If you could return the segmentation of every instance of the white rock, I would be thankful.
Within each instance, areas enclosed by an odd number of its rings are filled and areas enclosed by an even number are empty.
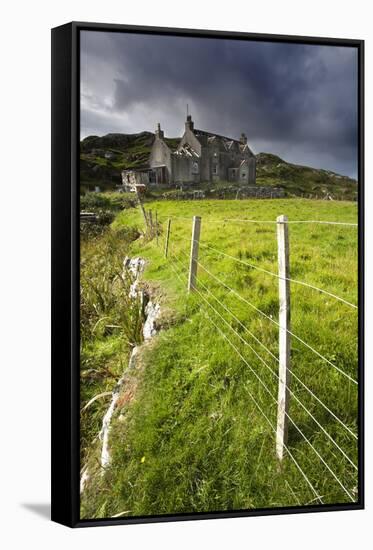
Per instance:
[[[89,481],[90,477],[88,470],[88,467],[85,467],[81,476],[80,483],[80,493],[82,494],[88,481]]]
[[[102,443],[101,456],[101,465],[103,470],[110,464],[109,435],[111,422],[121,389],[124,383],[124,373],[112,392],[112,397],[111,402],[103,418],[102,427],[99,434],[99,438]],[[134,276],[134,281],[131,285],[129,293],[130,297],[136,298],[141,291],[137,290],[138,281],[145,265],[145,260],[141,258],[132,258],[126,257],[123,263],[124,271],[123,276],[126,277],[126,269]],[[160,314],[160,305],[149,301],[145,309],[145,313],[146,319],[143,328],[143,334],[144,340],[148,340],[153,337],[156,333],[155,323]],[[132,350],[128,365],[128,369],[134,368],[136,364],[136,358],[140,348],[136,345]],[[83,487],[87,480],[84,471],[82,475]],[[140,297],[143,301],[143,292]]]
[[[143,335],[145,340],[147,340],[154,336],[157,332],[155,326],[156,321],[160,314],[160,305],[149,301],[145,309],[146,319],[143,328]]]

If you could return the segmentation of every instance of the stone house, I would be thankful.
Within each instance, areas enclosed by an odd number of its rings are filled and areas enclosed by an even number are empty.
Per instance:
[[[124,185],[132,179],[147,185],[162,185],[175,186],[183,184],[197,184],[203,182],[211,182],[226,181],[249,185],[255,184],[256,178],[256,161],[255,156],[248,145],[246,136],[243,132],[239,140],[230,138],[194,128],[192,117],[188,115],[185,124],[185,131],[176,148],[172,148],[163,131],[158,123],[149,159],[148,167],[136,170],[123,170],[122,179]]]

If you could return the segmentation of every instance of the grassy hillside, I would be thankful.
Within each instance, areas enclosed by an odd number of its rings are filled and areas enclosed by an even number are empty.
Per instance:
[[[260,185],[271,185],[283,187],[289,196],[294,195],[301,195],[321,198],[329,194],[336,199],[343,200],[357,200],[357,182],[351,178],[337,174],[331,171],[292,164],[285,161],[276,155],[265,153],[259,153],[257,156],[257,183]]]
[[[287,214],[290,220],[326,220],[356,222],[357,210],[355,203],[295,199],[258,201],[161,201],[150,206],[157,211],[162,225],[159,247],[154,240],[139,239],[126,246],[131,256],[139,255],[148,261],[143,281],[161,304],[162,316],[159,324],[162,329],[142,355],[140,364],[117,406],[110,438],[112,465],[102,476],[98,467],[81,501],[82,517],[108,517],[123,512],[128,515],[162,514],[287,506],[320,502],[293,461],[287,456],[281,469],[275,459],[273,430],[267,421],[275,425],[277,384],[275,375],[278,344],[278,327],[219,283],[200,267],[198,293],[186,294],[186,278],[190,245],[191,215],[202,215],[200,259],[202,265],[251,304],[276,321],[278,317],[277,279],[219,254],[209,246],[269,271],[277,272],[276,226],[272,224],[255,224],[226,221],[245,218],[270,221],[280,214]],[[349,431],[356,432],[357,395],[356,385],[293,338],[292,344],[293,392],[354,464],[357,459],[356,441]],[[354,227],[294,223],[290,227],[291,277],[328,290],[353,303],[357,301],[357,233]],[[355,309],[304,286],[292,284],[292,331],[351,377],[357,377],[357,314]],[[357,474],[355,469],[298,402],[292,397],[289,414],[303,434],[290,424],[289,449],[323,503],[341,503],[356,499]],[[109,355],[100,354],[100,368],[108,366],[117,374],[126,364],[128,351],[119,346],[120,330],[115,328],[108,334],[100,333],[100,349],[110,349]],[[108,234],[115,241],[124,242],[121,234],[144,229],[138,209],[129,209],[117,215]],[[99,262],[108,269],[107,254],[99,241],[90,248],[90,261]],[[172,220],[169,259],[163,257],[162,240],[168,216],[177,216]],[[337,422],[297,380],[302,381],[349,429]],[[94,392],[110,386],[105,378]],[[315,453],[311,445],[323,458],[339,482]],[[91,465],[99,449],[91,447]],[[87,249],[82,248],[82,257],[88,261]],[[96,335],[90,334],[91,345],[95,346]],[[125,253],[118,249],[113,256]]]
[[[121,170],[125,168],[136,168],[143,165],[147,162],[154,137],[154,135],[148,132],[144,132],[137,134],[109,134],[102,137],[94,136],[90,136],[81,141],[80,148],[80,176],[81,186],[88,188],[98,184],[102,188],[113,188],[117,185],[121,185]]]
[[[109,134],[102,137],[90,136],[81,141],[80,168],[81,189],[93,189],[96,184],[103,189],[112,189],[121,184],[121,170],[142,167],[147,163],[154,138],[154,134],[147,132],[143,132],[136,134]],[[314,198],[321,198],[329,194],[335,199],[344,200],[357,200],[357,185],[355,180],[329,171],[291,164],[275,155],[260,152],[257,156],[257,184],[265,186],[283,187],[288,196],[310,196]],[[180,138],[166,138],[166,142],[172,149],[176,148]],[[232,199],[236,193],[236,186],[226,182],[222,187],[232,186]],[[218,191],[219,185],[214,184]],[[207,187],[201,184],[201,188]]]
[[[80,148],[80,173],[81,185],[85,188],[92,189],[96,184],[104,189],[112,189],[121,184],[121,170],[126,169],[138,168],[147,164],[154,139],[154,134],[147,132],[143,132],[136,134],[109,134],[102,137],[94,136],[90,136],[81,141]],[[167,143],[173,148],[177,146],[178,138],[166,138]]]

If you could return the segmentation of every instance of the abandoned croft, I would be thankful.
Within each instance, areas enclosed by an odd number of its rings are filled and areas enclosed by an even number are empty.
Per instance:
[[[243,185],[254,185],[256,178],[256,161],[255,156],[248,145],[246,136],[243,132],[239,140],[230,138],[194,128],[194,124],[191,115],[187,115],[184,134],[174,150],[158,122],[154,140],[147,165],[139,169],[122,171],[122,181],[125,191],[134,191],[136,187],[158,186],[179,186],[185,184],[197,184],[203,182],[211,182],[224,181],[237,182]]]

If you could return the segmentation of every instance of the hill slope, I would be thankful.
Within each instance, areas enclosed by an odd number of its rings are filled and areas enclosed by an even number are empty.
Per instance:
[[[82,140],[80,146],[80,177],[83,188],[93,188],[96,184],[103,188],[113,188],[121,183],[120,171],[127,168],[139,168],[147,163],[154,138],[154,134],[150,132],[142,132],[135,134],[108,134],[102,137],[94,136],[89,136]],[[283,187],[288,196],[302,195],[324,197],[328,195],[335,199],[356,200],[357,196],[357,182],[349,177],[343,176],[327,170],[313,168],[289,163],[275,155],[267,153],[258,153],[257,158],[257,184],[265,186]],[[165,138],[171,148],[175,148],[180,138]]]
[[[257,162],[257,183],[261,185],[275,185],[284,187],[289,195],[309,194],[313,196],[317,194],[320,198],[329,193],[333,198],[337,198],[349,200],[356,200],[357,196],[357,183],[354,179],[326,170],[288,163],[276,155],[265,153],[260,153],[256,156]]]

